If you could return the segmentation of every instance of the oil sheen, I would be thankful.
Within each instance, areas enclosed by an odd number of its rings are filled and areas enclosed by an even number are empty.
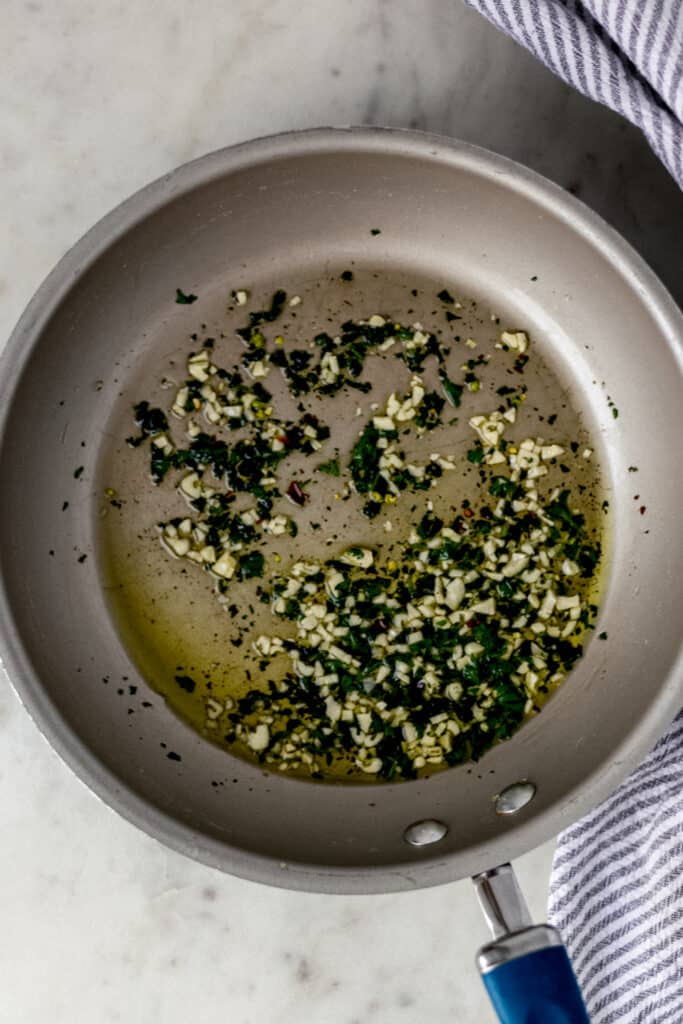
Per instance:
[[[304,484],[310,499],[302,509],[282,499],[276,508],[296,521],[299,535],[264,538],[259,547],[265,557],[264,578],[230,582],[222,602],[217,599],[215,580],[199,566],[173,557],[160,544],[158,523],[187,513],[187,505],[175,488],[182,472],[172,471],[160,487],[150,482],[148,448],[132,450],[124,440],[135,432],[131,407],[142,398],[168,411],[179,384],[185,379],[186,358],[208,337],[214,338],[213,361],[226,369],[238,365],[244,347],[233,331],[246,320],[244,311],[230,306],[227,294],[197,304],[197,338],[168,323],[159,338],[151,338],[146,355],[125,386],[106,430],[115,442],[100,461],[98,479],[100,495],[99,564],[112,616],[143,678],[177,714],[208,740],[225,747],[230,755],[253,760],[254,754],[241,742],[226,745],[221,731],[207,727],[207,699],[235,698],[277,679],[290,665],[283,657],[266,667],[251,645],[259,633],[295,636],[295,624],[278,619],[259,598],[274,574],[282,574],[298,559],[326,561],[353,545],[371,546],[379,564],[400,556],[409,534],[431,501],[434,513],[447,520],[465,505],[476,509],[483,499],[477,469],[465,457],[476,438],[468,418],[500,406],[499,388],[524,383],[528,393],[505,437],[511,442],[530,436],[562,445],[567,453],[542,481],[543,494],[558,486],[571,491],[571,505],[584,515],[592,539],[601,542],[603,553],[598,574],[577,584],[583,599],[597,604],[605,556],[607,509],[600,477],[599,456],[557,359],[530,325],[488,307],[483,299],[463,297],[449,284],[460,306],[449,306],[435,298],[444,283],[387,275],[356,268],[347,288],[338,285],[341,268],[327,279],[274,282],[302,298],[301,304],[287,308],[267,336],[280,335],[299,348],[322,329],[333,335],[345,319],[366,319],[378,313],[405,324],[420,323],[451,348],[446,367],[453,380],[462,381],[465,362],[486,353],[491,359],[477,368],[480,390],[464,392],[460,409],[445,405],[442,425],[422,437],[407,437],[403,445],[410,460],[425,461],[435,451],[456,461],[458,469],[443,475],[430,492],[403,492],[387,514],[370,520],[362,514],[360,496],[346,493],[348,456],[363,426],[392,391],[405,391],[411,374],[392,351],[368,357],[362,379],[373,382],[369,393],[345,389],[332,398],[304,397],[303,405],[333,429],[320,453],[291,456],[277,471],[282,492],[293,479]],[[531,355],[522,375],[512,374],[510,357],[494,347],[502,329],[529,330]],[[278,417],[296,418],[298,401],[289,394],[279,371],[273,368],[266,382]],[[352,781],[368,779],[341,757],[324,771],[325,777]],[[316,471],[314,466],[336,456],[340,462],[339,478]],[[441,392],[433,359],[426,362],[424,385]],[[236,501],[236,511],[254,504],[248,494]],[[169,417],[171,433],[182,443],[181,428]],[[263,300],[269,293],[268,282],[254,289]],[[452,310],[458,318],[446,321],[445,311]]]

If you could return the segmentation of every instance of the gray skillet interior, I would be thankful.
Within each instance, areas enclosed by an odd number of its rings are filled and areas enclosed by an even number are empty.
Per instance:
[[[322,130],[267,139],[206,156],[146,188],[102,221],[58,264],[21,319],[3,357],[0,466],[3,498],[0,512],[2,587],[0,612],[4,660],[21,698],[54,746],[91,788],[123,815],[177,850],[241,876],[299,889],[354,892],[397,890],[454,880],[515,856],[547,838],[605,796],[656,740],[680,705],[679,622],[683,576],[678,530],[683,497],[677,448],[683,429],[680,364],[681,316],[666,292],[628,246],[577,201],[529,172],[501,158],[458,143],[417,134],[375,130]],[[608,576],[598,628],[609,633],[609,643],[590,643],[586,656],[542,714],[471,770],[463,766],[422,781],[378,786],[323,786],[266,774],[203,741],[157,700],[148,715],[126,716],[116,688],[144,684],[117,634],[103,594],[96,556],[98,464],[114,443],[105,426],[115,403],[134,398],[135,365],[149,358],[150,339],[177,326],[176,285],[206,294],[251,276],[274,287],[294,272],[307,276],[352,259],[365,266],[456,283],[530,328],[593,430],[602,458],[612,510]],[[505,784],[531,778],[539,788],[532,805],[510,820],[495,816],[492,798]],[[413,848],[402,839],[406,825],[423,818],[438,818],[449,825],[448,835],[433,847]],[[166,759],[160,742],[184,754],[181,764]],[[228,759],[230,785],[212,788],[210,780],[225,777]],[[607,394],[620,410],[614,419]]]

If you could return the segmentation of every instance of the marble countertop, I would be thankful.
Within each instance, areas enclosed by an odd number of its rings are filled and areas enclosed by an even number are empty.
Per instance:
[[[572,190],[621,230],[682,300],[681,195],[637,132],[616,116],[576,95],[457,0],[243,0],[141,4],[69,0],[6,0],[0,42],[0,167],[4,201],[0,210],[0,338],[5,338],[38,283],[69,245],[113,204],[173,166],[212,149],[269,132],[325,124],[386,124],[454,134],[519,159]],[[221,875],[160,847],[102,806],[66,769],[44,742],[3,678],[0,684],[0,975],[0,1020],[20,1024],[125,1024],[251,1022],[315,1024],[387,1024],[397,1019],[480,1024],[493,1020],[473,965],[473,950],[487,937],[469,882],[406,895],[378,897],[309,896],[268,889]],[[543,918],[552,844],[520,860],[520,875],[535,915]]]

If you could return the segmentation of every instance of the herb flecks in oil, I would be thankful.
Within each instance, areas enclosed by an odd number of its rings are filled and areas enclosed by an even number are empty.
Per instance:
[[[454,375],[447,356],[460,337],[401,323],[383,314],[345,322],[309,338],[294,337],[283,315],[288,295],[279,289],[237,332],[243,344],[239,367],[220,367],[213,338],[191,354],[170,411],[140,401],[133,411],[139,432],[128,439],[132,447],[147,446],[152,481],[176,486],[187,508],[158,526],[163,546],[190,570],[190,562],[210,576],[232,623],[228,651],[255,659],[240,697],[220,695],[194,673],[177,672],[175,683],[183,700],[203,701],[205,734],[278,769],[324,777],[339,763],[368,778],[402,779],[481,757],[492,744],[511,735],[571,670],[598,610],[588,597],[603,553],[569,487],[543,487],[547,472],[564,473],[580,445],[563,446],[534,437],[506,438],[527,398],[527,385],[519,380],[529,361],[527,334],[503,330],[498,343],[513,377],[494,394],[484,373],[490,355],[472,355]],[[351,501],[392,536],[391,509],[410,507],[411,533],[398,536],[387,552],[359,544],[340,549],[339,536],[327,537],[330,558],[282,557],[279,541],[301,535],[302,552],[310,536],[324,534],[317,499],[337,487],[334,501]],[[350,451],[324,451],[332,430],[313,413],[320,399],[356,391],[360,403],[371,388],[368,360],[399,358],[405,366],[407,383],[384,401],[359,410],[359,430]],[[449,407],[459,408],[478,437],[467,449],[412,458],[406,453],[413,441],[438,430]],[[448,510],[434,508],[443,476],[456,470],[478,480],[478,500],[461,499]],[[254,606],[273,613],[273,630],[256,636],[240,588],[248,588]],[[282,378],[297,406],[299,419],[281,419],[272,374]],[[439,294],[448,323],[461,318],[454,296],[444,288]],[[485,390],[496,410],[473,416]],[[311,458],[310,473],[298,468],[293,456]],[[237,307],[248,305],[247,291],[232,295]],[[481,346],[463,333],[461,351]]]

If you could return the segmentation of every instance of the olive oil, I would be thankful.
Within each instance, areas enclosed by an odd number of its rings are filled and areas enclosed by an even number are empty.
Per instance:
[[[284,349],[306,346],[320,329],[334,334],[342,321],[381,313],[404,325],[419,321],[426,331],[438,331],[440,343],[449,349],[443,365],[427,359],[423,374],[425,386],[446,398],[440,425],[419,437],[407,425],[397,439],[408,461],[425,463],[436,452],[456,464],[427,491],[403,491],[372,519],[363,513],[363,497],[349,488],[351,453],[364,426],[383,409],[390,392],[405,392],[412,374],[393,348],[368,356],[361,379],[373,385],[367,394],[346,387],[332,397],[291,396],[279,371],[273,367],[266,382],[279,416],[294,417],[306,410],[331,427],[331,435],[319,452],[293,455],[278,468],[278,487],[284,496],[276,508],[296,523],[297,535],[266,536],[257,547],[264,557],[264,576],[244,580],[232,579],[217,594],[216,579],[199,566],[174,557],[161,546],[159,523],[189,514],[185,499],[175,489],[184,472],[172,470],[158,488],[150,480],[148,451],[127,447],[124,439],[134,433],[132,405],[143,400],[168,412],[184,376],[187,357],[210,338],[211,359],[227,370],[239,365],[245,348],[233,329],[245,319],[239,308],[203,322],[209,325],[193,339],[166,337],[164,358],[155,357],[156,345],[117,407],[107,428],[122,441],[99,472],[103,498],[100,537],[100,566],[114,619],[144,678],[181,717],[208,740],[225,747],[233,755],[253,759],[256,755],[241,741],[226,742],[225,717],[212,715],[212,707],[242,697],[251,690],[277,687],[289,667],[286,657],[267,662],[253,647],[258,635],[296,636],[295,624],[274,616],[268,596],[273,579],[300,559],[323,562],[358,544],[374,550],[378,565],[402,558],[408,536],[428,508],[447,521],[463,510],[476,509],[491,498],[482,489],[477,465],[468,456],[477,438],[467,420],[502,406],[510,393],[518,397],[516,422],[505,432],[510,444],[529,436],[561,445],[565,453],[553,462],[538,488],[547,494],[557,487],[570,490],[570,506],[585,516],[588,534],[603,546],[607,512],[596,453],[586,425],[551,361],[543,358],[543,339],[532,332],[530,359],[519,369],[512,354],[495,348],[501,329],[525,324],[495,323],[478,302],[461,298],[456,308],[449,288],[444,301],[433,281],[408,290],[400,279],[379,281],[369,272],[355,271],[345,302],[327,304],[319,282],[295,282],[290,292],[303,296],[294,313],[285,308],[267,336],[284,338]],[[354,781],[369,778],[340,756],[320,773],[325,777]],[[583,600],[598,603],[599,574],[577,583]],[[253,497],[243,493],[234,504],[237,511],[253,506]],[[182,424],[169,415],[170,433],[182,441]],[[292,773],[309,775],[304,765]]]

